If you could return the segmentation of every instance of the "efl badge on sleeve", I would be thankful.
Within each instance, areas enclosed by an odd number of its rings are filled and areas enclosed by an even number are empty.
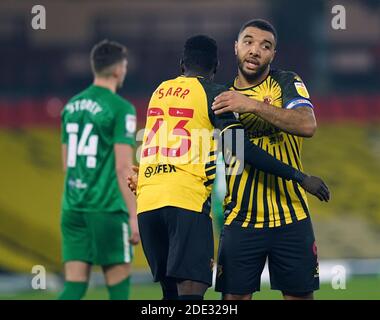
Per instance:
[[[135,115],[127,114],[125,120],[125,125],[127,133],[127,134],[131,134],[135,133],[137,125],[136,122],[136,117]]]
[[[294,84],[297,91],[299,95],[305,98],[309,98],[310,97],[308,92],[303,82],[295,82]]]

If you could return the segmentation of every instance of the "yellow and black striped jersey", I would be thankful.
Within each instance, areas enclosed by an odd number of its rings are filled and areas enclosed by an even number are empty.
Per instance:
[[[167,206],[173,206],[199,212],[209,212],[211,204],[211,191],[216,172],[216,150],[217,146],[213,131],[215,127],[221,129],[232,126],[242,127],[240,123],[231,112],[221,117],[216,117],[211,109],[212,101],[220,93],[229,89],[227,87],[212,83],[200,77],[187,77],[181,76],[174,79],[163,82],[152,95],[147,112],[147,117],[141,153],[137,193],[137,213],[145,212]]]
[[[282,178],[260,171],[245,163],[243,173],[235,176],[233,172],[238,170],[238,164],[228,166],[226,182],[228,191],[225,200],[225,224],[238,223],[245,227],[263,228],[268,227],[276,227],[304,219],[309,215],[308,205],[305,191],[295,181],[288,181]],[[238,88],[235,80],[230,89],[238,91],[247,96],[257,100],[262,101],[279,108],[293,109],[300,107],[313,107],[307,89],[299,76],[292,72],[277,70],[271,70],[266,79],[259,84],[248,88]],[[239,119],[248,134],[250,141],[269,153],[276,158],[293,167],[302,171],[301,155],[303,138],[286,133],[251,113],[240,114]]]

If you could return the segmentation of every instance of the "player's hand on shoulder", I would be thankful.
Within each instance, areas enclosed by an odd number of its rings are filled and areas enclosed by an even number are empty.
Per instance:
[[[312,176],[306,176],[302,182],[301,181],[301,186],[308,192],[312,194],[318,198],[319,200],[327,202],[330,200],[330,192],[327,186],[323,181],[323,180],[318,177]]]
[[[221,114],[227,112],[232,112],[241,113],[252,112],[252,106],[256,101],[236,91],[225,91],[217,96],[214,100],[212,105],[212,109],[216,115]]]

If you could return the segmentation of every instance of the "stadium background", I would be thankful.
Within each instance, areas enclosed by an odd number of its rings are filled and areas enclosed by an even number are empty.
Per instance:
[[[233,42],[242,23],[254,17],[266,18],[274,24],[280,36],[274,66],[297,72],[306,83],[313,100],[319,127],[314,137],[304,143],[303,160],[306,171],[324,178],[333,192],[330,204],[322,204],[309,197],[321,264],[321,277],[327,281],[320,298],[380,298],[380,125],[380,4],[379,0],[343,1],[286,1],[244,0],[161,1],[147,0],[133,1],[109,0],[47,1],[1,0],[0,5],[0,173],[0,298],[47,298],[55,296],[44,292],[23,292],[30,290],[31,269],[35,265],[44,265],[49,275],[48,288],[59,289],[61,278],[59,217],[63,175],[61,167],[59,131],[60,111],[69,97],[86,87],[91,81],[89,51],[94,43],[105,38],[120,41],[129,48],[129,71],[124,87],[119,93],[136,104],[140,129],[144,125],[146,105],[151,92],[162,80],[176,76],[179,71],[179,58],[184,41],[189,36],[201,33],[209,34],[217,40],[220,52],[220,66],[216,81],[224,83],[231,81],[236,74],[236,62],[233,52]],[[157,287],[143,287],[139,296],[140,282],[150,281],[142,251],[138,245],[134,264],[136,293],[135,298],[158,297]],[[345,295],[331,288],[330,282],[336,265],[343,265],[348,275],[352,275],[345,291],[352,294]],[[46,7],[47,30],[33,30],[31,9],[37,3]],[[346,30],[334,30],[331,26],[332,14],[331,9],[337,3],[346,8]],[[215,202],[215,222],[220,220],[220,204]],[[105,291],[92,296],[105,298]],[[268,292],[264,297],[273,298]]]

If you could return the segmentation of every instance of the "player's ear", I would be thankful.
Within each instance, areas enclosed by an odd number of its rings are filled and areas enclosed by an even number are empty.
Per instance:
[[[237,55],[237,51],[238,41],[235,41],[234,50],[236,57]]]
[[[116,78],[117,78],[121,75],[123,66],[122,65],[121,63],[118,63],[112,66],[112,75]]]

